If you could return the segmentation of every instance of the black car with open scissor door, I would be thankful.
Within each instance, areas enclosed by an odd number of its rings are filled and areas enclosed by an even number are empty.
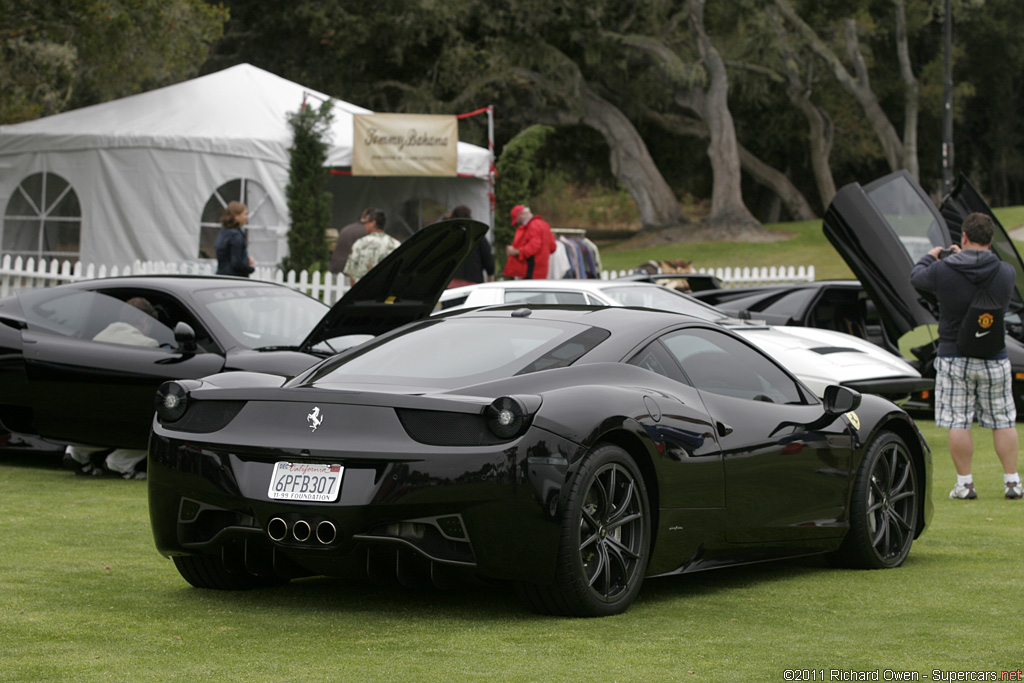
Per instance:
[[[969,213],[982,212],[991,216],[996,226],[991,250],[1015,269],[1016,283],[1007,318],[1006,344],[1013,373],[1013,392],[1019,415],[1024,417],[1024,327],[1021,323],[1021,312],[1024,308],[1024,266],[1011,238],[977,191],[963,175],[959,177],[952,192],[937,206],[908,172],[898,171],[863,186],[854,183],[839,189],[822,222],[825,234],[858,278],[876,308],[889,336],[903,350],[913,355],[923,375],[934,376],[933,363],[937,346],[937,307],[931,294],[917,291],[910,283],[910,273],[917,260],[935,246],[947,247],[961,242],[960,224]]]
[[[992,248],[999,258],[1013,265],[1018,281],[1006,321],[1007,348],[1013,370],[1013,389],[1019,415],[1024,417],[1024,326],[1020,317],[1024,304],[1024,265],[1009,235],[969,181],[961,175],[950,194],[938,207],[907,171],[899,171],[863,185],[854,182],[838,190],[824,217],[823,228],[827,237],[859,280],[831,280],[696,292],[694,296],[736,316],[761,320],[771,324],[815,327],[854,334],[908,359],[925,377],[934,378],[933,362],[937,345],[937,307],[931,294],[919,292],[910,285],[910,273],[915,262],[932,247],[959,244],[961,222],[968,213],[979,211],[991,215],[997,226]],[[915,395],[904,406],[930,409],[930,391]]]

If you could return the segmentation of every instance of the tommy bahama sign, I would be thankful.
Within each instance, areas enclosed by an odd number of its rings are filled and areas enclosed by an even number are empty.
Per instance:
[[[438,115],[368,114],[354,116],[354,139],[352,169],[352,175],[381,176],[455,176],[457,172],[458,123],[456,116]]]

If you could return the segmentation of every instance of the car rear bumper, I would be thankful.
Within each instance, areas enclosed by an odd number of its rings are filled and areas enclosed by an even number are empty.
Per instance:
[[[458,448],[430,454],[420,452],[401,457],[339,452],[329,457],[305,457],[312,462],[338,463],[345,467],[338,501],[327,503],[270,500],[268,489],[275,462],[294,460],[302,455],[196,443],[155,433],[151,439],[148,469],[150,513],[156,546],[163,555],[233,555],[255,573],[346,576],[380,572],[382,563],[402,574],[404,565],[416,564],[432,575],[440,568],[460,568],[484,577],[546,582],[553,574],[560,530],[558,502],[569,465],[566,455],[578,447],[543,430],[533,429],[513,444],[500,447]]]

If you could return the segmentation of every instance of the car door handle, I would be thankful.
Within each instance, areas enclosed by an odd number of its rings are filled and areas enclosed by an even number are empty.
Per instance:
[[[718,436],[723,437],[727,436],[735,430],[731,426],[720,421],[716,421],[716,429]]]

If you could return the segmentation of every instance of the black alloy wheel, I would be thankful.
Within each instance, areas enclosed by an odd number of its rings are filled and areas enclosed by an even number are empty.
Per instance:
[[[891,432],[882,431],[878,434],[859,468],[854,487],[850,510],[850,529],[842,545],[832,558],[840,566],[875,569],[898,567],[903,563],[908,554],[916,532],[918,512],[920,508],[918,474],[911,454],[902,438]]]
[[[520,586],[520,594],[533,611],[584,617],[605,616],[623,612],[631,605],[640,589],[646,570],[651,539],[649,501],[643,478],[636,464],[626,452],[617,446],[606,444],[597,447],[582,463],[571,484],[563,520],[555,584],[548,586]]]

